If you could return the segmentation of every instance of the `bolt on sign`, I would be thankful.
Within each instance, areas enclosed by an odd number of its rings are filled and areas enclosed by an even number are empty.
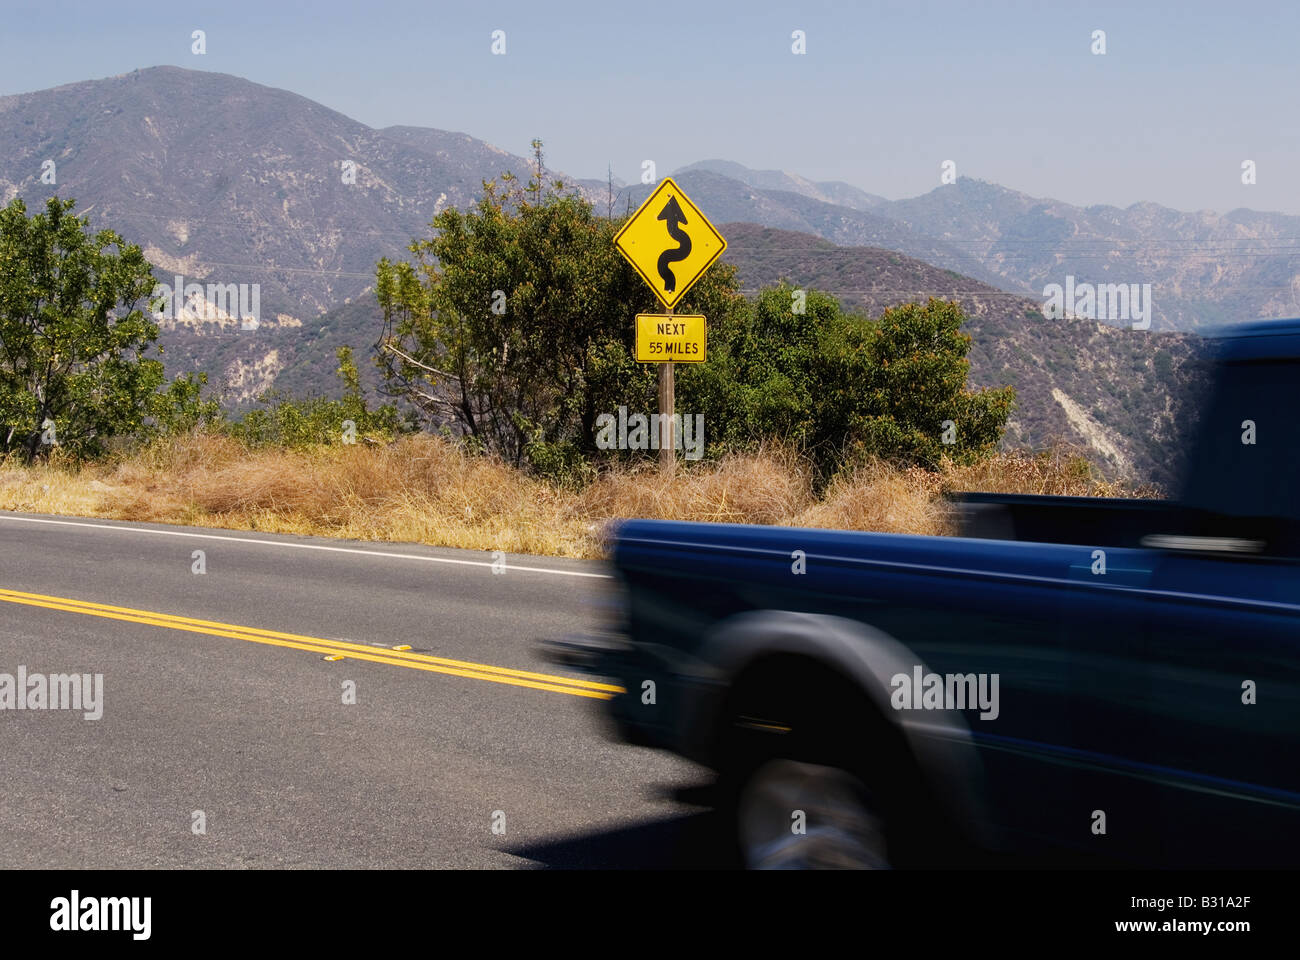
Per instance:
[[[646,363],[679,363],[706,362],[707,335],[706,318],[702,315],[637,314],[636,319],[636,338],[635,361]]]
[[[665,177],[614,238],[615,245],[650,286],[664,306],[671,310],[686,292],[726,249],[726,241],[671,178]]]

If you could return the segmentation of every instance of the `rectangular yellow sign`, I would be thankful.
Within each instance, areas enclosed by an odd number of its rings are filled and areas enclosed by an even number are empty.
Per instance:
[[[637,362],[654,363],[698,363],[706,361],[707,336],[706,319],[703,315],[677,315],[637,314],[636,319],[636,341],[635,358]]]

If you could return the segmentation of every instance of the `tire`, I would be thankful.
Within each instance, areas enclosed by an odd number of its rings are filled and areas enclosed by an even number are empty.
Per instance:
[[[741,789],[735,819],[741,861],[747,869],[891,869],[884,819],[869,790],[856,776],[842,768],[783,759],[769,760],[753,772]]]

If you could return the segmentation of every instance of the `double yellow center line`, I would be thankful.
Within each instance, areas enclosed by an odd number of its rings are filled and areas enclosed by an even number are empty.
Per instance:
[[[162,628],[234,639],[439,673],[590,698],[607,700],[624,691],[622,687],[586,680],[432,656],[419,653],[378,649],[367,645],[224,623],[0,588],[0,601],[149,625]]]

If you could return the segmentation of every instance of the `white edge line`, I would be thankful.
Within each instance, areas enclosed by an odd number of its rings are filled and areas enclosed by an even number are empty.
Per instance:
[[[357,554],[364,556],[492,568],[498,561],[479,561],[434,557],[313,544],[309,544],[210,534],[193,533],[185,531],[157,530],[143,527],[43,518],[24,517],[0,514],[0,521],[39,523],[129,532],[291,548]],[[505,564],[503,570],[599,579],[613,579],[612,575],[577,571],[511,565]]]

